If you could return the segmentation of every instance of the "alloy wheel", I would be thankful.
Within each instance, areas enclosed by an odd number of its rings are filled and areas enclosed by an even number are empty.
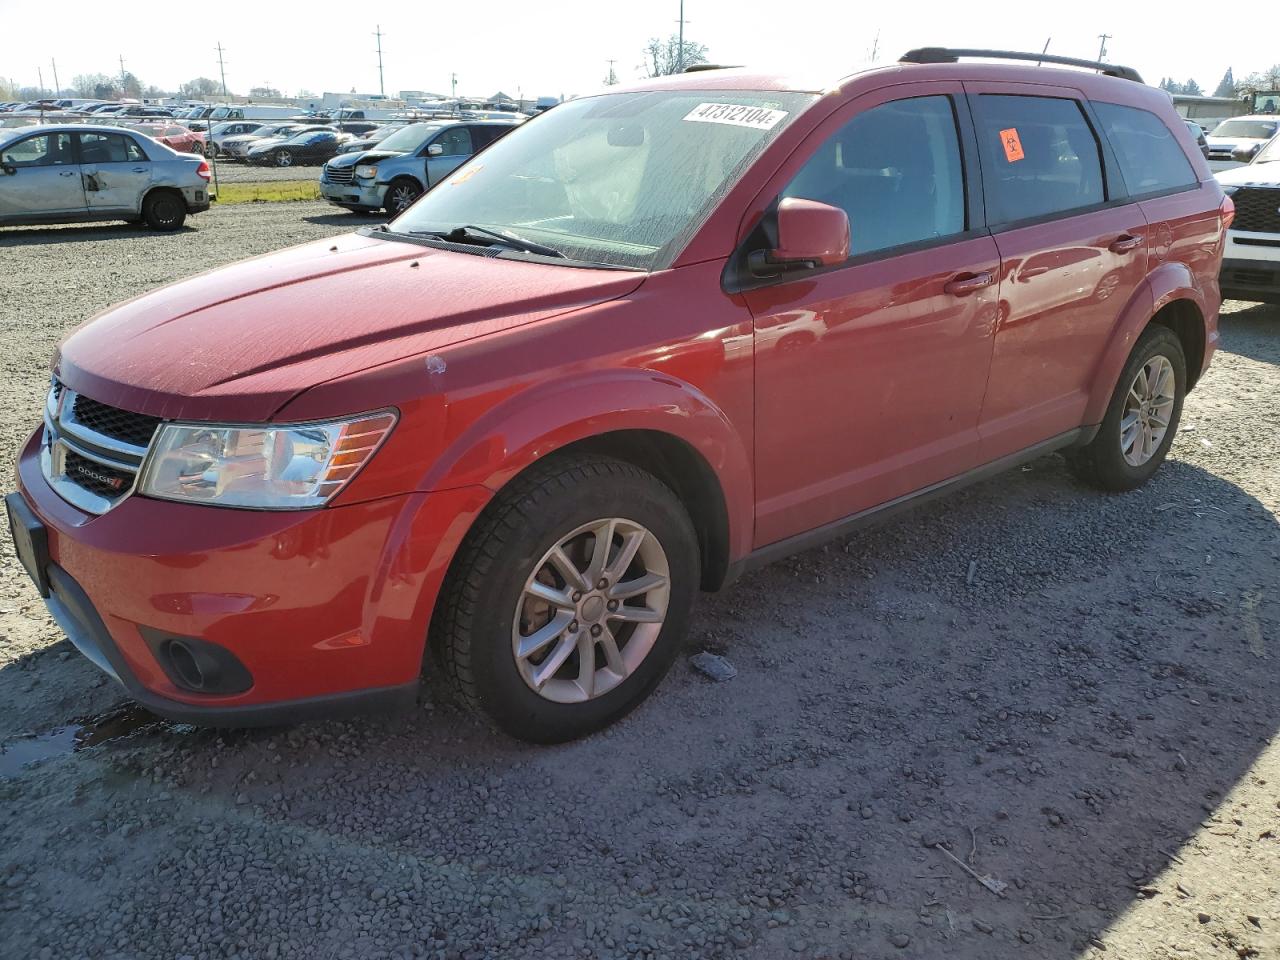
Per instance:
[[[1176,380],[1172,364],[1165,356],[1157,354],[1146,361],[1129,387],[1120,426],[1120,447],[1125,460],[1130,466],[1139,467],[1148,462],[1159,448],[1169,428],[1175,402]]]
[[[613,517],[582,525],[562,538],[538,561],[522,589],[512,623],[512,650],[521,677],[530,688],[549,701],[577,704],[603,696],[636,671],[655,645],[666,618],[670,596],[670,572],[667,557],[659,541],[648,529],[630,520]]]
[[[418,191],[407,185],[401,185],[393,188],[391,195],[391,205],[394,212],[398,213],[402,212],[412,205],[419,195]]]
[[[291,166],[293,159],[291,153],[288,151],[280,151],[276,157],[276,164],[280,167],[286,167]]]

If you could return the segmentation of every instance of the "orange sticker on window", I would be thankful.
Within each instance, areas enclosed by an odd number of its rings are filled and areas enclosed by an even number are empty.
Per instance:
[[[464,183],[483,169],[484,164],[473,164],[467,169],[450,180],[450,185],[459,185]]]
[[[1000,131],[1000,137],[1005,153],[1007,161],[1011,163],[1021,160],[1025,156],[1017,129],[1012,127]]]

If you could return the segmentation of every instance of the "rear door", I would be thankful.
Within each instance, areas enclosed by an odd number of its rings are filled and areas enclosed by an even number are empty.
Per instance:
[[[1001,256],[1000,303],[989,382],[981,417],[982,459],[988,462],[1081,426],[1092,377],[1120,314],[1146,277],[1148,228],[1141,209],[1128,198],[1081,93],[1072,89],[1025,83],[965,83],[976,126],[988,220]]]
[[[0,221],[49,215],[62,216],[85,213],[86,203],[71,133],[43,133],[28,137],[6,147],[0,155]]]
[[[110,212],[135,213],[140,210],[142,198],[153,178],[153,164],[133,137],[116,133],[81,132],[76,135],[79,141],[84,190],[90,212],[106,213]]]

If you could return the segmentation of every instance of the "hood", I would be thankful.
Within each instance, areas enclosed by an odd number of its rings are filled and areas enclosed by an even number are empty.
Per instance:
[[[62,345],[56,373],[73,389],[108,404],[164,418],[244,422],[266,421],[296,394],[328,380],[624,296],[640,286],[644,274],[543,264],[453,252],[355,234],[308,244],[226,267],[150,292],[106,311],[77,329]]]
[[[1280,187],[1280,161],[1271,161],[1266,163],[1253,163],[1217,172],[1214,177],[1224,186],[1245,186]]]
[[[1207,136],[1206,141],[1211,148],[1224,149],[1234,149],[1266,143],[1269,138],[1233,137],[1221,137]]]
[[[343,168],[360,164],[370,163],[385,159],[405,156],[404,152],[381,150],[374,149],[361,152],[355,152],[338,154],[335,158],[329,161],[329,167],[334,168]]]

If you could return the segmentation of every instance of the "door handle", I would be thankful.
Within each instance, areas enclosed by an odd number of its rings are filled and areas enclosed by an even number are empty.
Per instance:
[[[1126,234],[1113,241],[1109,246],[1109,250],[1114,253],[1121,254],[1130,252],[1141,246],[1144,242],[1142,238]]]
[[[963,274],[944,284],[944,292],[956,296],[965,296],[995,283],[995,276],[989,272],[982,272],[975,274]]]
[[[137,173],[142,173],[147,172],[147,168],[143,167],[136,167],[132,168],[132,172]]]
[[[66,177],[72,177],[76,175],[74,171],[61,171],[59,176]]]

